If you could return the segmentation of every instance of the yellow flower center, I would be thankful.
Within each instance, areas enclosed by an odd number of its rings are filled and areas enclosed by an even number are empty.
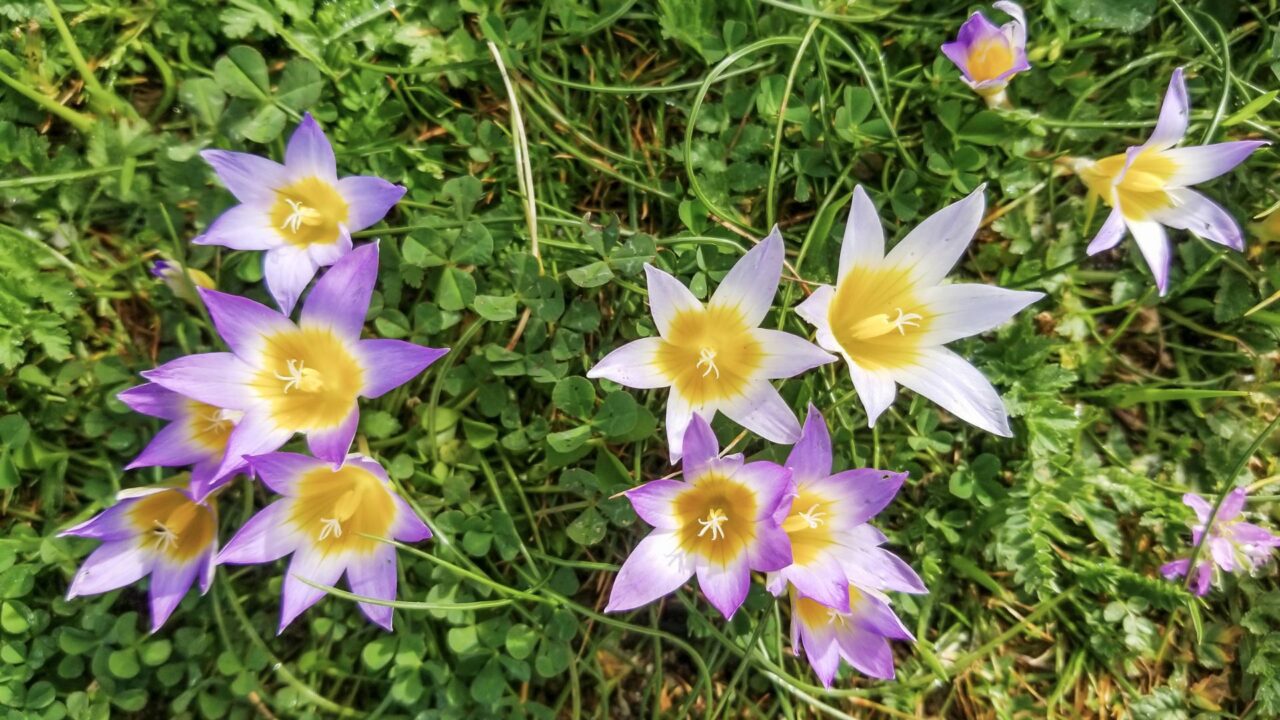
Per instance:
[[[363,385],[363,369],[340,339],[327,329],[310,328],[283,332],[265,339],[261,369],[252,384],[259,396],[269,401],[273,418],[279,426],[299,430],[330,429],[342,422],[355,406],[357,394]]]
[[[842,626],[849,620],[850,614],[842,613],[809,598],[800,596],[792,586],[791,596],[792,602],[792,611],[798,615],[801,622],[808,627],[817,627],[829,624]],[[861,597],[861,592],[853,585],[849,586],[850,603],[851,607],[856,605]]]
[[[231,432],[240,413],[225,410],[192,400],[188,400],[188,410],[186,416],[188,424],[188,436],[211,455],[224,453]]]
[[[763,359],[763,349],[752,334],[737,308],[712,308],[683,311],[672,320],[670,330],[657,355],[657,364],[665,376],[671,379],[672,386],[695,407],[735,397],[742,392],[747,382],[760,367]]]
[[[678,534],[681,547],[687,552],[695,553],[716,564],[724,566],[739,558],[755,536],[754,523],[758,510],[754,494],[742,484],[718,474],[708,474],[699,478],[692,488],[683,493],[675,503],[675,513],[680,525]]]
[[[1014,63],[1014,53],[1006,38],[1000,35],[976,42],[969,50],[967,70],[972,80],[976,82],[995,80],[1012,68]]]
[[[299,493],[291,505],[289,521],[311,540],[313,545],[327,553],[371,553],[380,544],[376,538],[387,538],[396,516],[396,509],[390,489],[376,476],[356,465],[348,464],[335,472],[325,467],[316,468],[297,480]]]
[[[149,547],[177,562],[187,562],[211,546],[216,528],[216,516],[211,507],[194,503],[184,494],[176,490],[165,490],[139,499],[130,510],[130,516],[134,525],[147,535],[146,542]]]
[[[1122,212],[1127,219],[1138,221],[1147,219],[1152,211],[1171,207],[1172,201],[1166,190],[1168,181],[1177,169],[1177,163],[1160,151],[1149,149],[1140,152],[1115,188]],[[1083,166],[1078,170],[1082,181],[1109,206],[1113,205],[1112,187],[1116,177],[1125,168],[1126,154],[1116,154]]]
[[[791,513],[782,524],[782,529],[787,533],[792,545],[793,561],[796,565],[807,565],[815,560],[820,553],[834,545],[834,538],[827,520],[828,513],[821,509],[830,502],[826,497],[808,490],[801,490],[793,502]]]
[[[916,311],[924,309],[913,293],[914,277],[909,269],[874,267],[860,267],[852,270],[839,282],[828,312],[828,318],[833,334],[843,350],[860,366],[870,370],[905,366],[914,360],[920,345],[921,333],[929,326],[929,317]]]
[[[349,211],[347,203],[333,185],[312,175],[276,191],[276,198],[270,214],[272,226],[292,245],[303,247],[313,244],[327,244],[335,242],[339,236],[339,225],[347,222]]]

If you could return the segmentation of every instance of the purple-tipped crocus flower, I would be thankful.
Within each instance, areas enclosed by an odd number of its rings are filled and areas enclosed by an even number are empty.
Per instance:
[[[354,176],[338,179],[334,150],[316,121],[307,113],[287,144],[284,165],[256,155],[220,150],[206,150],[201,153],[240,204],[224,212],[194,243],[218,245],[238,250],[266,250],[263,267],[266,284],[282,311],[288,316],[318,268],[331,265],[352,250],[351,234],[379,222],[406,192],[405,188],[373,176]]]
[[[1215,566],[1225,572],[1251,572],[1267,562],[1280,544],[1280,537],[1257,525],[1243,520],[1242,515],[1246,494],[1245,488],[1235,488],[1224,499],[1208,531],[1208,537],[1195,568],[1194,591],[1199,597],[1208,593]],[[1194,510],[1199,522],[1192,529],[1193,545],[1199,545],[1212,511],[1212,504],[1196,493],[1188,493],[1183,496],[1183,502]],[[1166,564],[1159,569],[1166,580],[1186,576],[1190,567],[1190,558],[1184,558]]]
[[[230,480],[243,463],[238,464],[216,482],[232,430],[243,413],[239,411],[222,409],[188,398],[154,383],[147,383],[119,393],[118,398],[132,409],[140,413],[170,421],[126,468],[191,466],[190,492],[194,502],[200,502],[211,492]]]
[[[776,516],[791,494],[790,471],[770,462],[745,462],[741,453],[719,458],[717,440],[705,420],[695,414],[684,435],[683,480],[655,480],[625,492],[639,517],[655,528],[631,553],[616,576],[606,612],[629,611],[671,593],[696,574],[701,589],[714,608],[730,619],[748,594],[752,570],[773,572],[791,564],[792,556],[786,533],[779,527]]]
[[[914,637],[900,621],[883,595],[875,591],[851,585],[849,589],[850,606],[848,613],[836,610],[792,591],[791,633],[793,650],[798,656],[802,651],[825,687],[831,687],[842,658],[862,673],[880,679],[891,679],[895,676],[893,656],[888,639],[914,642]]]
[[[800,425],[770,380],[791,377],[837,359],[803,338],[782,331],[759,328],[775,297],[784,262],[784,242],[777,228],[742,257],[725,276],[705,307],[676,277],[645,264],[650,307],[659,336],[635,340],[609,353],[586,374],[590,378],[605,378],[634,389],[670,388],[665,421],[671,462],[679,463],[686,428],[695,414],[710,422],[718,411],[769,441],[789,444],[798,440]]]
[[[146,575],[151,575],[149,593],[153,633],[164,624],[198,577],[202,595],[208,590],[212,581],[217,550],[217,515],[213,504],[195,502],[186,490],[157,486],[120,491],[116,503],[88,521],[61,532],[59,536],[75,536],[99,540],[104,543],[86,558],[71,583],[66,599],[103,593],[134,583]]]
[[[883,537],[866,523],[892,501],[907,476],[905,472],[893,473],[875,469],[854,469],[832,474],[832,454],[830,436],[824,419],[815,407],[810,406],[802,434],[785,463],[792,474],[794,493],[788,512],[781,518],[781,526],[789,537],[793,556],[793,564],[768,575],[768,589],[776,595],[783,595],[789,583],[801,595],[840,612],[850,612],[849,586],[851,582],[870,587],[913,593],[927,593],[919,576],[896,555],[880,547]]]
[[[1127,233],[1132,234],[1154,276],[1161,296],[1168,288],[1172,250],[1165,227],[1185,230],[1210,241],[1242,252],[1244,245],[1242,230],[1229,213],[1215,202],[1190,187],[1217,177],[1235,168],[1257,149],[1270,143],[1263,141],[1234,141],[1202,146],[1175,147],[1188,133],[1189,101],[1182,68],[1175,69],[1166,93],[1155,129],[1145,143],[1100,160],[1074,158],[1069,163],[1089,189],[1113,209],[1086,250],[1090,256],[1111,249],[1121,242]]]
[[[252,469],[272,491],[283,496],[250,519],[217,555],[218,564],[253,564],[271,562],[292,553],[283,585],[279,633],[300,614],[321,599],[326,592],[303,581],[334,587],[344,573],[353,594],[388,602],[396,598],[397,575],[395,547],[382,539],[412,543],[431,538],[431,532],[405,501],[395,493],[383,468],[377,462],[359,455],[350,455],[339,469],[309,456],[282,452],[248,458]],[[392,607],[360,601],[359,606],[369,619],[389,631],[392,627]]]
[[[228,439],[226,454],[213,479],[217,480],[234,470],[245,456],[276,451],[296,433],[305,433],[313,455],[340,465],[350,448],[359,420],[358,397],[376,398],[408,381],[448,351],[387,339],[359,339],[377,275],[379,246],[372,242],[352,251],[327,271],[309,294],[296,324],[283,314],[246,298],[205,290],[200,291],[217,330],[232,351],[184,356],[141,374],[152,382],[208,405],[244,413]]]
[[[955,41],[943,44],[940,50],[960,69],[964,81],[992,107],[1008,106],[1005,90],[1010,79],[1017,73],[1031,69],[1026,54],[1026,39],[1025,18],[1022,8],[1016,3],[1003,0],[992,5],[1010,15],[1013,20],[998,28],[980,12],[974,12],[961,27]]]

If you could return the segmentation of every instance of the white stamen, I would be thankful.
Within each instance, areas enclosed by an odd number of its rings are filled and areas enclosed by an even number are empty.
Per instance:
[[[292,359],[287,360],[287,367],[288,375],[282,375],[276,372],[274,375],[278,380],[287,381],[285,386],[282,393],[287,394],[291,389],[300,388],[304,379],[304,373],[306,369],[303,361]]]
[[[294,233],[299,232],[304,220],[304,216],[308,213],[309,209],[304,206],[300,201],[296,201],[288,198],[283,198],[284,202],[288,204],[292,210],[291,214],[286,217],[281,226],[282,229],[287,229]]]
[[[320,520],[323,526],[319,535],[319,540],[322,541],[331,536],[337,538],[341,537],[342,531],[340,521],[336,518],[321,518]]]
[[[720,508],[712,508],[709,513],[707,519],[701,519],[697,522],[702,526],[702,530],[698,533],[698,537],[702,537],[709,531],[711,534],[711,541],[722,539],[726,536],[721,526],[730,519]]]
[[[901,308],[897,308],[897,317],[891,321],[891,325],[902,335],[905,335],[905,326],[919,327],[917,320],[923,319],[921,315],[914,313],[904,313]]]
[[[700,349],[699,360],[694,368],[701,368],[706,367],[701,377],[706,377],[713,372],[716,380],[720,379],[720,372],[715,362],[717,352],[713,349],[704,347]]]
[[[820,504],[814,504],[806,511],[798,514],[807,524],[810,529],[820,527],[824,522],[822,518],[827,514],[819,511]]]
[[[157,528],[153,531],[157,537],[156,549],[171,550],[177,546],[179,538],[177,534],[171,530],[158,520],[153,520]]]

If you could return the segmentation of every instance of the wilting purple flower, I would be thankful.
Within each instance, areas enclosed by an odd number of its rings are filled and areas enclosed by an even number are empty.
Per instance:
[[[1012,20],[999,28],[979,12],[974,12],[961,27],[956,40],[942,45],[940,50],[961,70],[963,80],[993,107],[1007,105],[1005,89],[1010,79],[1016,74],[1031,68],[1026,55],[1026,40],[1025,17],[1022,9],[1018,4],[1003,0],[992,5],[1011,16]]]
[[[1189,101],[1182,68],[1177,68],[1171,78],[1154,131],[1144,144],[1096,161],[1077,157],[1069,162],[1092,193],[1113,209],[1086,250],[1090,256],[1113,248],[1131,232],[1156,280],[1161,296],[1167,291],[1172,249],[1164,227],[1187,230],[1205,239],[1239,251],[1244,249],[1243,235],[1238,224],[1224,208],[1190,187],[1231,171],[1258,148],[1270,144],[1264,141],[1235,141],[1202,146],[1175,147],[1186,135],[1189,118]]]
[[[149,592],[153,633],[163,625],[198,577],[202,595],[212,583],[214,568],[213,558],[217,551],[217,515],[213,504],[194,502],[186,490],[168,487],[148,487],[120,491],[116,503],[88,521],[63,531],[59,535],[97,539],[104,543],[85,559],[72,581],[67,596],[68,600],[79,596],[99,594],[128,585],[149,574],[151,578]]]
[[[184,356],[141,374],[152,382],[205,404],[244,413],[228,438],[227,451],[213,479],[217,480],[234,470],[245,456],[276,451],[296,433],[305,433],[312,454],[339,465],[349,450],[359,420],[358,397],[376,398],[413,378],[448,350],[425,347],[398,340],[359,338],[377,276],[378,244],[364,245],[342,258],[319,280],[307,298],[297,324],[284,315],[249,299],[207,290],[200,291],[218,332],[232,351]]]
[[[1194,591],[1197,596],[1204,596],[1210,587],[1214,565],[1224,572],[1251,572],[1267,562],[1272,556],[1275,548],[1280,547],[1280,537],[1257,525],[1241,520],[1247,490],[1236,488],[1227,495],[1213,520],[1204,549],[1197,561],[1195,569]],[[1212,504],[1196,493],[1186,493],[1182,501],[1196,512],[1199,523],[1192,528],[1193,545],[1199,545],[1212,511]],[[1163,565],[1159,571],[1167,580],[1186,576],[1190,566],[1190,558],[1184,558]]]
[[[820,286],[795,311],[816,328],[816,340],[822,348],[843,355],[871,426],[894,401],[899,383],[933,401],[958,418],[999,436],[1012,436],[1006,410],[996,389],[973,365],[944,346],[949,342],[984,332],[1003,324],[1025,307],[1043,297],[1043,293],[1011,290],[979,284],[941,283],[970,245],[984,213],[984,186],[923,220],[886,254],[884,232],[874,205],[861,186],[855,188],[841,248],[835,286]]]
[[[801,337],[777,330],[759,328],[775,296],[784,262],[784,241],[777,229],[743,256],[724,278],[705,306],[673,276],[646,264],[650,309],[660,337],[641,338],[612,351],[588,372],[588,378],[606,378],[627,387],[643,389],[670,388],[666,418],[668,445],[672,464],[679,462],[687,424],[696,413],[709,423],[718,411],[771,442],[792,443],[799,437],[799,423],[769,380],[790,377],[836,359]]]
[[[147,383],[119,393],[117,397],[132,409],[140,413],[170,421],[125,469],[156,466],[169,467],[191,466],[190,494],[195,502],[201,502],[205,496],[230,479],[236,471],[243,468],[243,462],[234,467],[216,483],[215,479],[222,463],[233,427],[243,414],[239,411],[221,409],[183,396],[154,383]]]
[[[815,407],[810,406],[801,437],[787,459],[786,466],[792,473],[794,492],[789,509],[783,508],[781,526],[790,539],[794,563],[768,575],[768,588],[776,595],[783,595],[789,583],[801,595],[841,612],[849,612],[849,583],[881,590],[921,593],[927,592],[918,574],[894,554],[880,547],[884,537],[866,523],[893,500],[908,473],[893,473],[869,468],[849,470],[832,474],[831,443],[825,420]]]
[[[792,589],[791,631],[793,650],[797,655],[803,652],[825,687],[831,686],[842,658],[862,673],[880,679],[892,679],[895,675],[893,657],[888,639],[914,642],[914,637],[900,621],[883,595],[876,591],[849,585],[850,610],[841,612],[801,595]]]
[[[404,500],[395,493],[383,468],[373,460],[352,454],[340,468],[304,455],[282,452],[248,458],[253,470],[271,490],[283,496],[250,519],[217,556],[217,564],[253,564],[271,562],[292,553],[283,586],[279,632],[324,596],[326,592],[302,581],[334,587],[344,573],[353,594],[390,602],[396,598],[397,573],[395,547],[380,539],[417,542],[431,538],[431,532]],[[392,630],[392,607],[362,602],[357,604],[368,618],[385,629]]]
[[[256,155],[219,150],[206,150],[201,154],[240,203],[217,218],[204,234],[193,241],[198,244],[219,245],[238,250],[264,250],[264,277],[270,292],[286,315],[290,315],[299,297],[319,267],[329,266],[352,250],[351,233],[362,230],[381,220],[407,189],[373,176],[354,176],[338,179],[334,151],[317,122],[307,113],[288,142],[283,165]]]
[[[776,516],[790,495],[790,471],[770,462],[745,463],[741,453],[719,458],[717,441],[707,422],[695,414],[684,434],[683,480],[655,480],[626,492],[638,516],[655,528],[631,553],[616,576],[606,612],[632,610],[676,590],[696,574],[704,595],[727,618],[731,618],[748,594],[752,570],[776,571],[792,563],[792,556],[786,533],[778,526]]]
[[[216,289],[216,284],[209,275],[200,270],[192,268],[185,268],[186,279],[183,278],[184,272],[183,266],[175,262],[162,259],[154,261],[150,269],[151,274],[168,286],[175,296],[194,304],[199,302],[199,298],[192,290],[193,286],[197,288]]]

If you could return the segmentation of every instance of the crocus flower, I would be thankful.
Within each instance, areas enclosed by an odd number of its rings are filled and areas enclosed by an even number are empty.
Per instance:
[[[793,564],[768,575],[768,588],[776,595],[782,595],[789,583],[802,595],[841,612],[849,612],[849,583],[854,582],[881,589],[890,589],[914,593],[927,592],[918,575],[902,560],[879,546],[883,536],[865,524],[893,500],[908,473],[893,473],[869,468],[849,470],[833,474],[831,442],[825,420],[815,407],[810,406],[801,437],[786,460],[786,467],[791,471],[795,494],[780,524],[791,542]]]
[[[249,299],[207,290],[200,290],[217,330],[232,351],[184,356],[142,374],[152,382],[208,405],[244,413],[228,439],[226,454],[216,473],[215,481],[233,470],[245,456],[268,453],[279,448],[296,433],[305,433],[311,450],[316,456],[339,465],[347,455],[359,420],[357,397],[376,398],[413,378],[448,350],[425,347],[398,340],[360,340],[360,334],[376,279],[378,264],[378,245],[367,243],[341,259],[318,281],[304,303],[299,322]]]
[[[87,521],[61,532],[59,536],[75,536],[100,540],[104,543],[86,558],[73,579],[67,594],[67,600],[80,596],[99,594],[131,584],[150,573],[149,595],[153,633],[163,625],[198,577],[201,593],[207,592],[212,581],[217,547],[217,514],[212,504],[195,502],[186,490],[169,487],[154,486],[121,491],[114,505]]]
[[[1267,141],[1235,141],[1202,146],[1175,147],[1186,135],[1189,117],[1189,103],[1182,67],[1173,72],[1154,131],[1145,143],[1100,160],[1072,159],[1070,163],[1087,187],[1113,209],[1086,250],[1090,256],[1115,247],[1130,232],[1151,269],[1161,296],[1167,292],[1172,249],[1164,227],[1187,230],[1200,237],[1239,251],[1244,249],[1241,228],[1223,207],[1189,187],[1218,177],[1240,164]]]
[[[377,462],[359,455],[350,455],[339,469],[306,455],[282,452],[248,458],[252,469],[272,491],[283,496],[250,519],[227,544],[217,558],[218,564],[253,564],[270,562],[292,553],[283,588],[279,632],[326,593],[302,580],[333,587],[344,573],[353,594],[389,602],[396,597],[397,576],[395,547],[381,539],[415,543],[432,537],[429,529],[394,491],[385,472]],[[385,629],[392,630],[392,607],[362,602],[357,604],[368,618]]]
[[[220,150],[205,150],[201,154],[240,203],[217,218],[204,233],[193,241],[198,244],[219,245],[238,250],[265,250],[263,273],[270,292],[286,315],[290,315],[296,302],[319,267],[331,265],[352,250],[351,233],[362,230],[381,220],[407,189],[373,176],[354,176],[338,179],[334,150],[316,121],[307,113],[288,142],[283,165],[256,155]]]
[[[636,340],[610,352],[586,374],[591,378],[606,378],[628,387],[643,389],[670,387],[665,425],[672,464],[679,462],[686,428],[695,413],[710,423],[717,411],[771,442],[792,443],[799,437],[799,423],[769,380],[787,378],[836,359],[806,340],[788,333],[758,327],[770,307],[780,279],[784,256],[784,243],[776,226],[769,236],[743,256],[726,275],[706,306],[672,275],[645,264],[651,313],[660,336]]]
[[[1011,436],[1004,404],[987,379],[965,359],[944,347],[945,343],[993,329],[1042,296],[1039,292],[1016,291],[978,284],[940,284],[967,248],[979,225],[984,211],[983,187],[924,220],[886,255],[882,227],[868,195],[857,186],[844,235],[835,287],[821,286],[795,311],[817,328],[817,341],[823,348],[843,354],[871,425],[893,403],[898,383],[930,399],[961,419],[1000,436]]]
[[[192,268],[186,268],[175,262],[161,259],[154,262],[151,268],[151,274],[162,281],[173,293],[177,297],[193,304],[199,302],[198,296],[192,291],[192,287],[201,287],[209,289],[216,289],[216,284],[209,275],[200,270]],[[185,272],[186,279],[183,278]]]
[[[239,411],[222,409],[183,396],[154,383],[147,383],[119,393],[117,397],[130,408],[140,413],[170,421],[125,469],[156,466],[169,467],[192,466],[189,492],[195,502],[201,502],[208,493],[225,483],[244,463],[239,463],[219,482],[215,482],[233,427],[243,414]]]
[[[891,680],[894,676],[894,660],[888,639],[914,642],[914,637],[901,622],[881,593],[851,585],[849,589],[850,609],[844,612],[831,608],[792,590],[791,630],[793,651],[798,655],[803,652],[824,686],[831,686],[842,658],[862,673],[875,678]]]
[[[940,49],[961,71],[964,82],[984,98],[990,107],[1008,106],[1005,90],[1010,79],[1016,74],[1031,68],[1026,55],[1026,39],[1025,18],[1022,8],[1016,3],[1003,0],[992,5],[1010,15],[1013,20],[998,28],[980,12],[974,12],[961,27],[955,41],[943,44]]]
[[[775,571],[791,564],[792,556],[786,533],[779,527],[775,516],[790,495],[790,471],[770,462],[745,462],[741,453],[719,458],[717,441],[707,422],[695,415],[684,434],[683,481],[665,479],[652,481],[626,492],[638,516],[655,528],[627,558],[616,577],[606,612],[629,611],[671,593],[695,575],[706,598],[727,618],[731,618],[748,593],[752,570]]]
[[[1280,547],[1280,537],[1257,525],[1243,520],[1242,515],[1246,494],[1245,488],[1236,488],[1224,499],[1210,528],[1208,538],[1195,567],[1194,594],[1202,596],[1207,593],[1212,579],[1214,566],[1227,573],[1241,571],[1252,572],[1265,563],[1272,557],[1275,548]],[[1188,493],[1183,496],[1183,502],[1194,510],[1199,522],[1192,530],[1194,545],[1199,545],[1212,511],[1212,504],[1196,493]],[[1166,564],[1159,569],[1166,580],[1186,576],[1190,566],[1190,558],[1184,558]]]

